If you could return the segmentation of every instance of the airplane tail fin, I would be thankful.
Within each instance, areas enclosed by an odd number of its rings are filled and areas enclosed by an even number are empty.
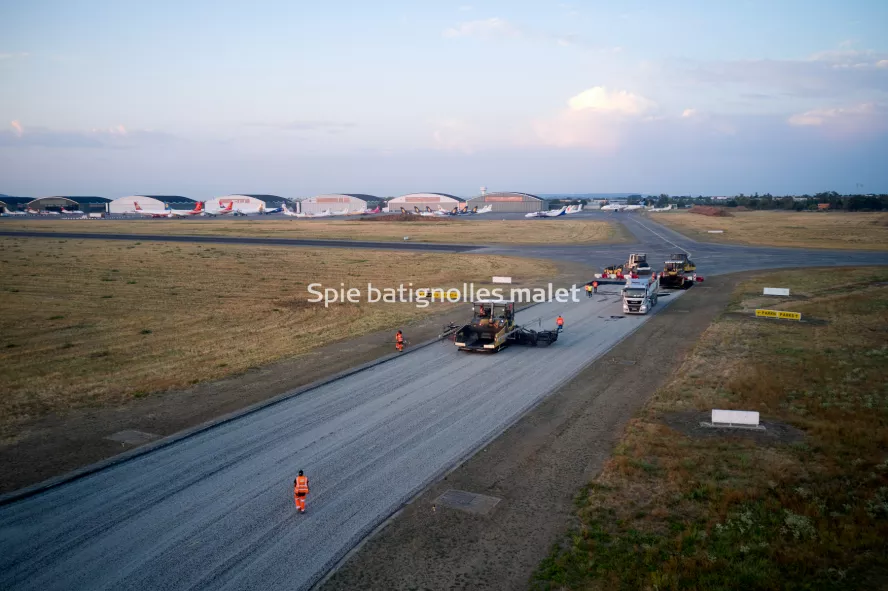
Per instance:
[[[403,208],[405,207],[401,207],[400,209],[402,214],[407,214],[408,212]]]

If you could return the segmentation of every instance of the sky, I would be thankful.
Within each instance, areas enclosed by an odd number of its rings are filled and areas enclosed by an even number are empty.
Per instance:
[[[481,188],[539,193],[639,192],[700,195],[888,192],[888,2],[881,0],[592,1],[567,3],[518,0],[481,2],[411,1],[234,1],[33,0],[0,3],[0,193],[26,196],[172,194],[203,198],[239,192],[299,197],[338,192],[385,196],[427,191],[476,196]]]

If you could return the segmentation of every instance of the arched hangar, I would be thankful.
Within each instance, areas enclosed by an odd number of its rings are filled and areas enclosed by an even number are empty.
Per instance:
[[[427,206],[434,211],[440,209],[449,211],[456,207],[461,210],[465,208],[466,204],[465,200],[459,197],[452,195],[440,193],[413,193],[393,198],[388,201],[388,207],[390,212],[398,212],[402,206],[407,211],[413,212],[414,207],[418,207],[421,211],[425,211]]]
[[[115,199],[108,204],[108,212],[112,214],[135,214],[139,210],[149,212],[163,212],[168,206],[172,209],[192,209],[196,202],[192,199],[184,196],[166,195],[132,195]]]
[[[492,206],[492,213],[524,213],[540,211],[544,209],[545,201],[540,197],[530,194],[518,192],[495,192],[482,195],[468,200],[467,206],[470,210],[476,206],[480,208],[488,206]]]
[[[372,195],[362,194],[325,194],[304,199],[300,201],[301,213],[320,213],[326,210],[333,212],[347,210],[348,213],[357,212],[362,212],[368,208],[368,202],[374,202],[380,199]]]
[[[51,196],[38,198],[31,201],[26,205],[27,209],[39,212],[45,211],[50,212],[77,211],[83,211],[84,213],[97,212],[104,212],[111,200],[107,198],[94,196]]]
[[[22,211],[26,209],[27,204],[33,201],[33,197],[23,197],[4,195],[0,195],[0,213],[4,213]]]

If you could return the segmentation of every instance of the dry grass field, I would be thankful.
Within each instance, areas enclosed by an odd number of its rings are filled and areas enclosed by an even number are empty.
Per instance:
[[[469,244],[586,244],[624,242],[628,239],[621,226],[602,221],[559,219],[504,220],[440,220],[434,217],[430,223],[416,222],[407,223],[390,221],[306,219],[219,218],[170,220],[163,219],[103,220],[66,220],[52,219],[22,220],[4,219],[0,226],[4,230],[23,230],[55,232],[79,232],[181,235],[210,235],[306,239],[324,239],[378,241],[402,241],[406,235],[414,242]]]
[[[294,356],[338,340],[398,326],[453,304],[436,303],[422,311],[413,304],[334,304],[328,309],[309,302],[308,283],[365,288],[368,280],[378,287],[412,283],[416,286],[461,287],[463,282],[488,285],[493,275],[513,275],[525,284],[554,275],[554,264],[506,257],[319,249],[315,250],[277,247],[179,244],[0,237],[0,385],[0,435],[7,438],[14,434],[15,425],[50,412],[86,405],[121,404],[132,398],[240,372],[285,357]],[[391,265],[394,256],[409,257],[409,263]]]
[[[807,247],[811,248],[888,250],[888,213],[800,212],[768,211],[734,211],[732,217],[713,217],[681,212],[669,212],[650,214],[653,220],[668,226],[694,239],[713,242],[784,247]],[[709,234],[708,230],[723,230],[724,234]]]
[[[884,589],[888,560],[888,387],[888,268],[868,268],[835,274],[834,270],[781,272],[756,277],[738,287],[729,312],[709,327],[690,356],[629,426],[602,474],[577,497],[580,526],[563,548],[554,550],[535,576],[536,589]],[[698,425],[712,408],[759,411],[770,436],[747,432],[716,435]],[[820,322],[806,324],[750,317],[756,306],[793,311]],[[764,285],[790,287],[792,298],[761,297]]]

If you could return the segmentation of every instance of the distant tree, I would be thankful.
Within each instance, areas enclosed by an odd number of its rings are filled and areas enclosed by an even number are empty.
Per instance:
[[[656,203],[656,207],[661,208],[666,207],[669,203],[669,196],[665,194],[662,194],[657,198]]]
[[[731,199],[726,200],[725,205],[728,207],[737,207],[738,205],[737,201],[735,199],[731,198]]]
[[[639,195],[632,195],[628,197],[627,198],[627,204],[630,205],[638,205],[641,201],[641,196]]]

